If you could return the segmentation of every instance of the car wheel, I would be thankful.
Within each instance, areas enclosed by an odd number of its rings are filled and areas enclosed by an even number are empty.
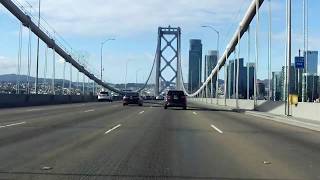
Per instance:
[[[124,104],[123,102],[123,106],[126,106],[125,102]]]
[[[169,107],[165,106],[164,105],[164,109],[167,109]]]
[[[186,110],[188,108],[185,106],[184,105],[183,110]]]
[[[139,104],[139,106],[143,106],[143,104]]]

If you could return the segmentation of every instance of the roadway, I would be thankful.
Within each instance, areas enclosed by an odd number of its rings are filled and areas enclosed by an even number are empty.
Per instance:
[[[0,109],[0,179],[110,179],[242,179],[320,179],[320,132],[313,131],[243,114],[220,109],[208,109],[190,104],[188,110],[172,109],[165,110],[157,103],[145,103],[143,107],[133,106],[122,107],[120,102],[112,103],[92,103],[5,109]]]

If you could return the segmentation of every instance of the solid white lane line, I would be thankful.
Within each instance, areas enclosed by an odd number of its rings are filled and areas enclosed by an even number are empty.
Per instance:
[[[94,109],[90,109],[83,112],[86,112],[84,113],[96,111]]]
[[[197,115],[197,113],[195,112],[192,113],[195,115]]]
[[[142,111],[140,112],[138,113],[141,114],[142,114],[146,111]]]
[[[121,125],[122,124],[118,124],[118,125],[112,128],[105,132],[105,134],[107,134],[116,129],[120,127]]]
[[[18,122],[20,123],[15,123],[6,125],[0,126],[0,128],[11,127],[11,126],[15,126],[27,123],[25,122]]]
[[[211,127],[217,131],[222,134],[223,132],[218,128],[212,124],[211,123]]]

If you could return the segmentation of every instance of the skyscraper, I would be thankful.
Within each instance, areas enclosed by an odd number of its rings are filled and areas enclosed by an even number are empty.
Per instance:
[[[246,92],[250,94],[246,94],[245,98],[249,98],[253,97],[254,93],[254,75],[255,67],[255,63],[247,63],[247,67],[246,68],[247,72],[247,76],[245,77],[248,77],[246,83],[247,81]],[[248,86],[249,88],[249,93],[247,90]]]
[[[277,71],[279,72],[272,72],[272,99],[275,101],[280,101],[282,99],[283,93],[283,81],[284,83],[283,78],[284,80],[283,75],[281,71]]]
[[[227,68],[227,93],[228,97],[233,98],[231,97],[235,98],[236,88],[236,81],[237,67],[237,63],[238,59],[234,60],[230,60],[228,65]],[[247,95],[247,90],[246,92],[247,86],[247,68],[245,67],[243,62],[244,60],[245,59],[241,58],[239,60],[239,83],[238,81],[239,98],[245,98]]]
[[[306,66],[305,64],[306,70],[307,72],[305,73],[312,75],[317,75],[318,71],[318,51],[307,51],[307,56],[306,53],[304,53],[306,61],[305,60]]]
[[[210,50],[206,56],[205,54],[205,73],[204,75],[205,79],[210,75],[213,69],[217,64],[217,58],[218,52],[214,50]],[[215,94],[216,86],[216,82],[217,78],[216,74],[213,78],[213,83],[212,81],[213,85],[212,85],[213,87],[213,94]],[[208,87],[208,91],[210,95],[211,89],[211,80],[209,83],[210,85]]]
[[[201,84],[202,66],[202,44],[200,39],[192,39],[190,40],[189,57],[189,62],[188,85],[189,92],[193,92],[199,88]]]

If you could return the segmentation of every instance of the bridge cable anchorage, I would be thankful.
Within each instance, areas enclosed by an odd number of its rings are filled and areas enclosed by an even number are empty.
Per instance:
[[[216,66],[206,80],[198,90],[193,93],[189,93],[184,86],[184,83],[181,68],[181,64],[182,63],[178,64],[180,67],[180,80],[182,84],[182,89],[185,93],[186,95],[190,97],[194,97],[198,95],[203,91],[205,87],[207,87],[209,82],[212,80],[213,76],[217,74],[220,69],[224,66],[225,66],[226,60],[232,53],[237,45],[238,43],[238,34],[240,34],[240,39],[249,27],[250,24],[255,16],[259,17],[259,9],[263,3],[265,1],[263,0],[253,0],[250,5],[243,18],[241,22],[240,21],[240,26],[243,28],[238,28],[234,34],[232,39],[231,39],[222,56],[220,57]]]

